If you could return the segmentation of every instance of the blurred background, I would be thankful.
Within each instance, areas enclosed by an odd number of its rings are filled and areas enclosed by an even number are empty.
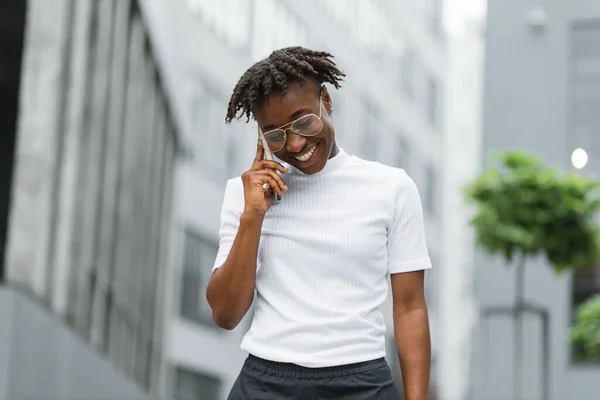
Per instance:
[[[494,317],[490,307],[512,305],[517,287],[514,268],[478,249],[470,219],[473,212],[461,189],[481,174],[494,151],[523,150],[536,154],[551,168],[595,178],[600,171],[600,8],[598,0],[409,0],[14,0],[0,4],[0,97],[3,128],[0,167],[0,399],[129,399],[224,400],[246,356],[238,346],[252,319],[251,312],[233,332],[215,327],[204,294],[218,246],[219,213],[226,180],[247,170],[255,153],[256,126],[241,121],[225,126],[226,107],[235,83],[249,66],[278,48],[297,44],[331,52],[348,79],[339,91],[332,90],[338,143],[349,153],[405,169],[419,187],[425,212],[428,244],[434,267],[426,276],[433,349],[431,400],[594,400],[600,392],[600,361],[574,357],[568,334],[577,307],[600,292],[600,269],[594,264],[584,271],[554,274],[543,257],[532,258],[523,282],[529,300],[541,305],[544,312],[523,317],[523,342],[516,348],[511,311]],[[383,308],[388,328],[388,359],[398,385],[402,386],[388,301]],[[515,376],[514,348],[521,358]]]

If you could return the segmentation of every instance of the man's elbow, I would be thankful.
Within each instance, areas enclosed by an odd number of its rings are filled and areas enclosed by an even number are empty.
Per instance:
[[[215,298],[211,296],[207,296],[208,302],[212,310],[212,319],[216,326],[223,329],[227,330],[231,330],[235,329],[240,322],[244,315],[241,316],[233,310],[231,306],[223,302],[223,299]]]
[[[238,326],[241,321],[240,319],[229,315],[225,315],[218,313],[213,312],[212,318],[214,322],[218,327],[229,331],[234,329]]]

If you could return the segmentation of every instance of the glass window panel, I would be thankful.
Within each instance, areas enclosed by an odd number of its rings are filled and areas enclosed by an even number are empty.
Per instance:
[[[392,58],[398,55],[395,53],[399,47],[398,43],[402,42],[401,38],[403,35],[398,28],[396,23],[384,8],[376,2],[364,1],[332,0],[326,1],[320,0],[319,4],[327,10],[333,20],[349,33],[349,35],[358,46],[368,51],[371,55],[376,57],[385,56]]]
[[[427,166],[425,170],[425,187],[424,200],[425,210],[431,214],[435,215],[437,211],[438,182],[436,172],[432,166]]]
[[[379,136],[377,131],[380,117],[377,108],[371,99],[363,100],[363,114],[361,123],[362,125],[362,148],[366,158],[373,160],[377,159],[378,154],[378,140]]]
[[[200,80],[201,82],[194,87],[190,100],[189,118],[190,134],[192,138],[194,147],[193,152],[195,162],[198,168],[204,171],[210,168],[211,172],[211,177],[221,179],[226,176],[228,168],[227,151],[228,153],[228,137],[223,115],[226,113],[227,103],[217,90],[210,88]]]
[[[600,136],[599,132],[600,120],[600,71],[600,20],[595,23],[587,23],[583,25],[577,25],[574,29],[572,37],[572,46],[573,50],[571,88],[571,114],[572,132],[574,139],[574,147],[581,147],[588,150],[589,160],[586,170],[597,176],[600,172],[600,157],[596,151],[589,151],[600,147]]]
[[[439,105],[438,98],[438,87],[435,78],[430,76],[427,83],[427,115],[429,120],[432,125],[437,125],[438,121],[438,109]]]
[[[571,113],[570,117],[572,141],[572,148],[581,147],[588,150],[589,160],[583,172],[597,177],[600,173],[600,158],[596,150],[600,145],[600,114],[597,110],[600,110],[600,20],[591,20],[584,23],[578,23],[573,28],[571,38],[572,57],[571,62]],[[600,263],[589,268],[576,271],[573,276],[572,285],[572,317],[575,317],[576,308],[594,295],[600,294]],[[572,360],[577,361],[580,349],[572,348]],[[600,359],[595,362],[600,364]]]
[[[430,16],[430,25],[432,33],[436,36],[442,35],[442,22],[443,4],[443,0],[432,0],[432,8]]]
[[[416,56],[414,48],[412,45],[408,45],[405,49],[403,54],[401,58],[400,75],[400,80],[401,90],[405,96],[411,99],[415,97],[415,70]]]
[[[411,172],[411,167],[412,159],[411,154],[412,150],[409,142],[404,136],[400,134],[396,141],[396,157],[397,166],[404,169],[409,175]]]
[[[296,15],[289,10],[284,3],[277,2],[273,0],[254,0],[255,15],[259,16],[254,24],[253,40],[252,47],[252,56],[255,61],[266,57],[274,50],[284,47],[299,45],[305,45],[307,40],[308,35],[306,30]]]
[[[182,272],[181,295],[181,314],[186,318],[199,322],[206,323],[212,325],[212,312],[208,303],[205,295],[208,282],[212,273],[212,267],[217,254],[218,246],[190,232],[185,232],[184,252]]]
[[[251,0],[222,0],[218,1],[208,0],[189,0],[190,9],[198,19],[199,22],[211,29],[214,34],[223,40],[226,44],[235,49],[241,50],[249,44],[249,32],[251,13]],[[228,11],[235,10],[235,12]]]

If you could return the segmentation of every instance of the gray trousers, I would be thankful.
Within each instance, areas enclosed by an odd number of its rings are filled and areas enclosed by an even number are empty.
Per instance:
[[[228,400],[317,400],[328,399],[351,400],[399,400],[403,398],[395,387],[389,367],[383,358],[371,361],[335,367],[317,368],[306,368],[294,364],[273,362],[250,355],[246,360],[239,375],[230,392]]]

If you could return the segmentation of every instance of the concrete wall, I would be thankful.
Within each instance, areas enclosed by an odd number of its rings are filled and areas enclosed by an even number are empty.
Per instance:
[[[30,294],[17,288],[4,285],[0,287],[0,398],[9,399],[66,399],[145,400],[150,398],[136,383],[127,379],[124,374],[88,344],[83,339]]]
[[[600,3],[594,0],[548,0],[542,1],[524,0],[490,0],[488,6],[484,109],[483,159],[487,162],[493,150],[521,149],[538,153],[548,163],[564,170],[568,168],[573,138],[569,123],[570,102],[569,97],[570,28],[574,20],[600,18]],[[571,315],[571,281],[568,274],[557,278],[543,260],[532,260],[527,266],[525,289],[527,298],[548,308],[551,314],[550,330],[551,352],[551,399],[585,400],[595,398],[600,390],[600,367],[579,367],[571,364],[567,336]],[[512,371],[512,323],[506,318],[486,323],[482,320],[479,329],[479,343],[474,380],[476,387],[472,399],[497,398],[511,398],[513,384]],[[476,290],[480,307],[495,305],[510,305],[514,298],[514,269],[505,267],[500,261],[490,259],[479,254],[476,261]],[[524,366],[525,398],[540,398],[540,326],[535,320],[528,318],[525,323]],[[539,31],[531,28],[526,21],[527,13],[535,5],[541,5],[548,19],[545,28]]]

